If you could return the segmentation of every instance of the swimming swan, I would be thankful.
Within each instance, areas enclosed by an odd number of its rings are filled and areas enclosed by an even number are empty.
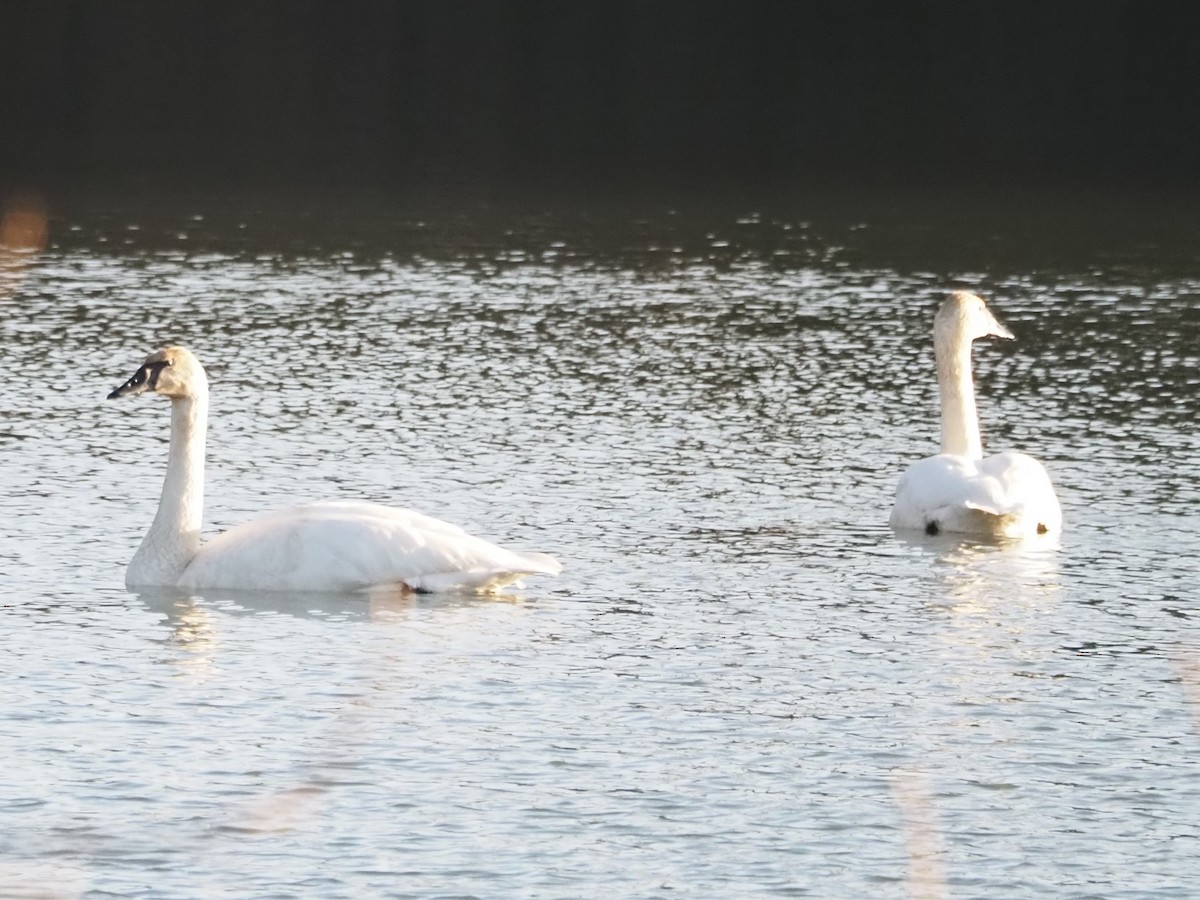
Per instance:
[[[896,529],[919,529],[929,534],[953,532],[1012,538],[1058,532],[1061,527],[1061,510],[1049,477],[1043,466],[1032,457],[1014,450],[983,457],[971,369],[971,344],[975,339],[989,335],[1013,340],[1011,332],[996,320],[979,296],[961,290],[950,295],[934,318],[934,341],[941,405],[941,453],[911,464],[900,480],[889,524]]]
[[[210,589],[344,592],[386,587],[424,592],[456,590],[490,593],[529,574],[557,575],[562,565],[546,554],[509,551],[469,534],[453,525],[415,512],[361,501],[320,502],[266,514],[203,543],[200,539],[208,394],[206,374],[192,352],[174,345],[151,354],[129,380],[108,395],[108,400],[151,392],[171,399],[171,428],[167,470],[157,514],[126,570],[127,587],[176,585],[185,588]]]

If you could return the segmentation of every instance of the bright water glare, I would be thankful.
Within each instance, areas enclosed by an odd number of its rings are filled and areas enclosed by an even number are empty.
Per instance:
[[[1080,896],[1191,897],[1200,881],[1200,645],[1195,592],[1200,491],[1200,245],[1194,222],[1094,217],[1084,208],[979,216],[962,206],[789,203],[531,205],[342,203],[327,197],[315,204],[209,199],[51,209],[50,244],[39,257],[8,254],[0,298],[0,699],[0,894],[57,897]],[[567,566],[560,578],[532,580],[508,598],[136,594],[123,589],[123,570],[155,512],[165,460],[168,410],[157,398],[104,403],[151,349],[185,342],[208,368],[212,394],[205,521],[210,533],[302,499],[359,498],[418,508],[511,547],[552,552]],[[974,350],[985,447],[1026,449],[1049,467],[1065,510],[1063,537],[1023,547],[895,536],[885,522],[902,468],[936,449],[937,409],[930,329],[937,303],[956,286],[981,292],[1019,339]]]

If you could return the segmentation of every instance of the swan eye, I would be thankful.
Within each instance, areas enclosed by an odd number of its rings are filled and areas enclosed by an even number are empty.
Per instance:
[[[160,374],[164,368],[172,365],[171,360],[160,360],[152,363],[148,363],[141,368],[134,378],[139,378],[139,384],[148,378],[150,390],[156,390]]]

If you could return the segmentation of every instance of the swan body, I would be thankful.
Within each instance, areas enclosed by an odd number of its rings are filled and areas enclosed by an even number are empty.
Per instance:
[[[558,575],[562,565],[546,554],[507,550],[471,535],[454,525],[416,512],[360,501],[325,501],[268,513],[202,543],[200,539],[208,391],[205,370],[187,348],[172,346],[153,353],[126,383],[109,394],[109,399],[154,392],[171,398],[172,420],[167,470],[157,515],[125,572],[129,588],[171,585],[192,589],[307,591],[347,592],[386,587],[425,592],[453,591],[494,592],[530,574]]]
[[[1029,455],[1010,450],[984,458],[971,373],[971,343],[984,335],[1013,339],[1011,332],[995,319],[980,297],[967,292],[956,292],[947,299],[935,318],[934,337],[941,403],[942,452],[912,464],[900,480],[890,518],[891,527],[900,530],[921,530],[928,534],[951,532],[1003,538],[1022,538],[1061,531],[1061,510],[1049,476],[1042,464]]]

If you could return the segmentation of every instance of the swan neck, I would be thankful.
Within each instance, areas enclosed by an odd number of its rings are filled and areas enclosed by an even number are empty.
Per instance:
[[[982,458],[982,445],[971,368],[971,341],[964,334],[935,335],[935,354],[937,363],[941,408],[941,452],[976,459]]]
[[[167,467],[158,509],[152,524],[127,570],[126,580],[129,585],[166,585],[175,583],[199,550],[202,518],[207,409],[207,391],[203,388],[192,395],[171,399],[171,428]]]

